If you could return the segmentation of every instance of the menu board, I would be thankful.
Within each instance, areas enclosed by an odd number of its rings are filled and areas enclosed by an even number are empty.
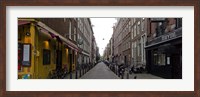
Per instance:
[[[23,58],[22,65],[25,66],[30,66],[31,64],[31,60],[30,62],[31,58],[30,59],[31,55],[31,44],[23,44]]]

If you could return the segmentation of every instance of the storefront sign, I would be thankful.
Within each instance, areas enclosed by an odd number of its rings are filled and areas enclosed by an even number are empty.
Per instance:
[[[176,33],[174,32],[170,33],[171,34],[160,36],[162,37],[162,41],[170,39],[176,37]]]
[[[165,18],[152,18],[151,21],[154,22],[165,21]]]
[[[152,40],[148,42],[147,41],[147,46],[145,47],[148,47],[159,44],[165,42],[172,40],[177,38],[182,37],[182,28],[180,28],[174,31],[175,32],[170,32],[168,33],[155,38]]]
[[[31,56],[31,44],[24,44],[23,47],[23,58],[22,65],[25,66],[30,66],[31,64],[30,58]]]

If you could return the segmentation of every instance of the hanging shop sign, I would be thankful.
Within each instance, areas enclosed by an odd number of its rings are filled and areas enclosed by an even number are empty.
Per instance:
[[[31,66],[31,44],[23,44],[23,56],[22,65],[25,66]]]

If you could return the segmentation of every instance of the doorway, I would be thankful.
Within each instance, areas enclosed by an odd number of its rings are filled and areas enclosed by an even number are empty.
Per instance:
[[[173,53],[171,57],[172,69],[172,78],[177,79],[182,79],[182,56],[180,52],[182,51],[180,50],[179,50],[177,51],[175,52],[177,53]]]
[[[58,70],[62,69],[62,50],[56,50],[56,70]]]
[[[124,63],[126,67],[127,65],[127,56],[124,56]]]

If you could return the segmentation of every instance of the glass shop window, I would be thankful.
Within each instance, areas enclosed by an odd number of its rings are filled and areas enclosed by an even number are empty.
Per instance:
[[[50,50],[46,49],[43,49],[43,65],[49,65],[50,63],[51,54],[50,56]]]
[[[178,28],[182,27],[182,18],[176,18],[176,28]]]
[[[166,65],[166,55],[162,53],[154,53],[153,56],[154,61],[154,65]]]

